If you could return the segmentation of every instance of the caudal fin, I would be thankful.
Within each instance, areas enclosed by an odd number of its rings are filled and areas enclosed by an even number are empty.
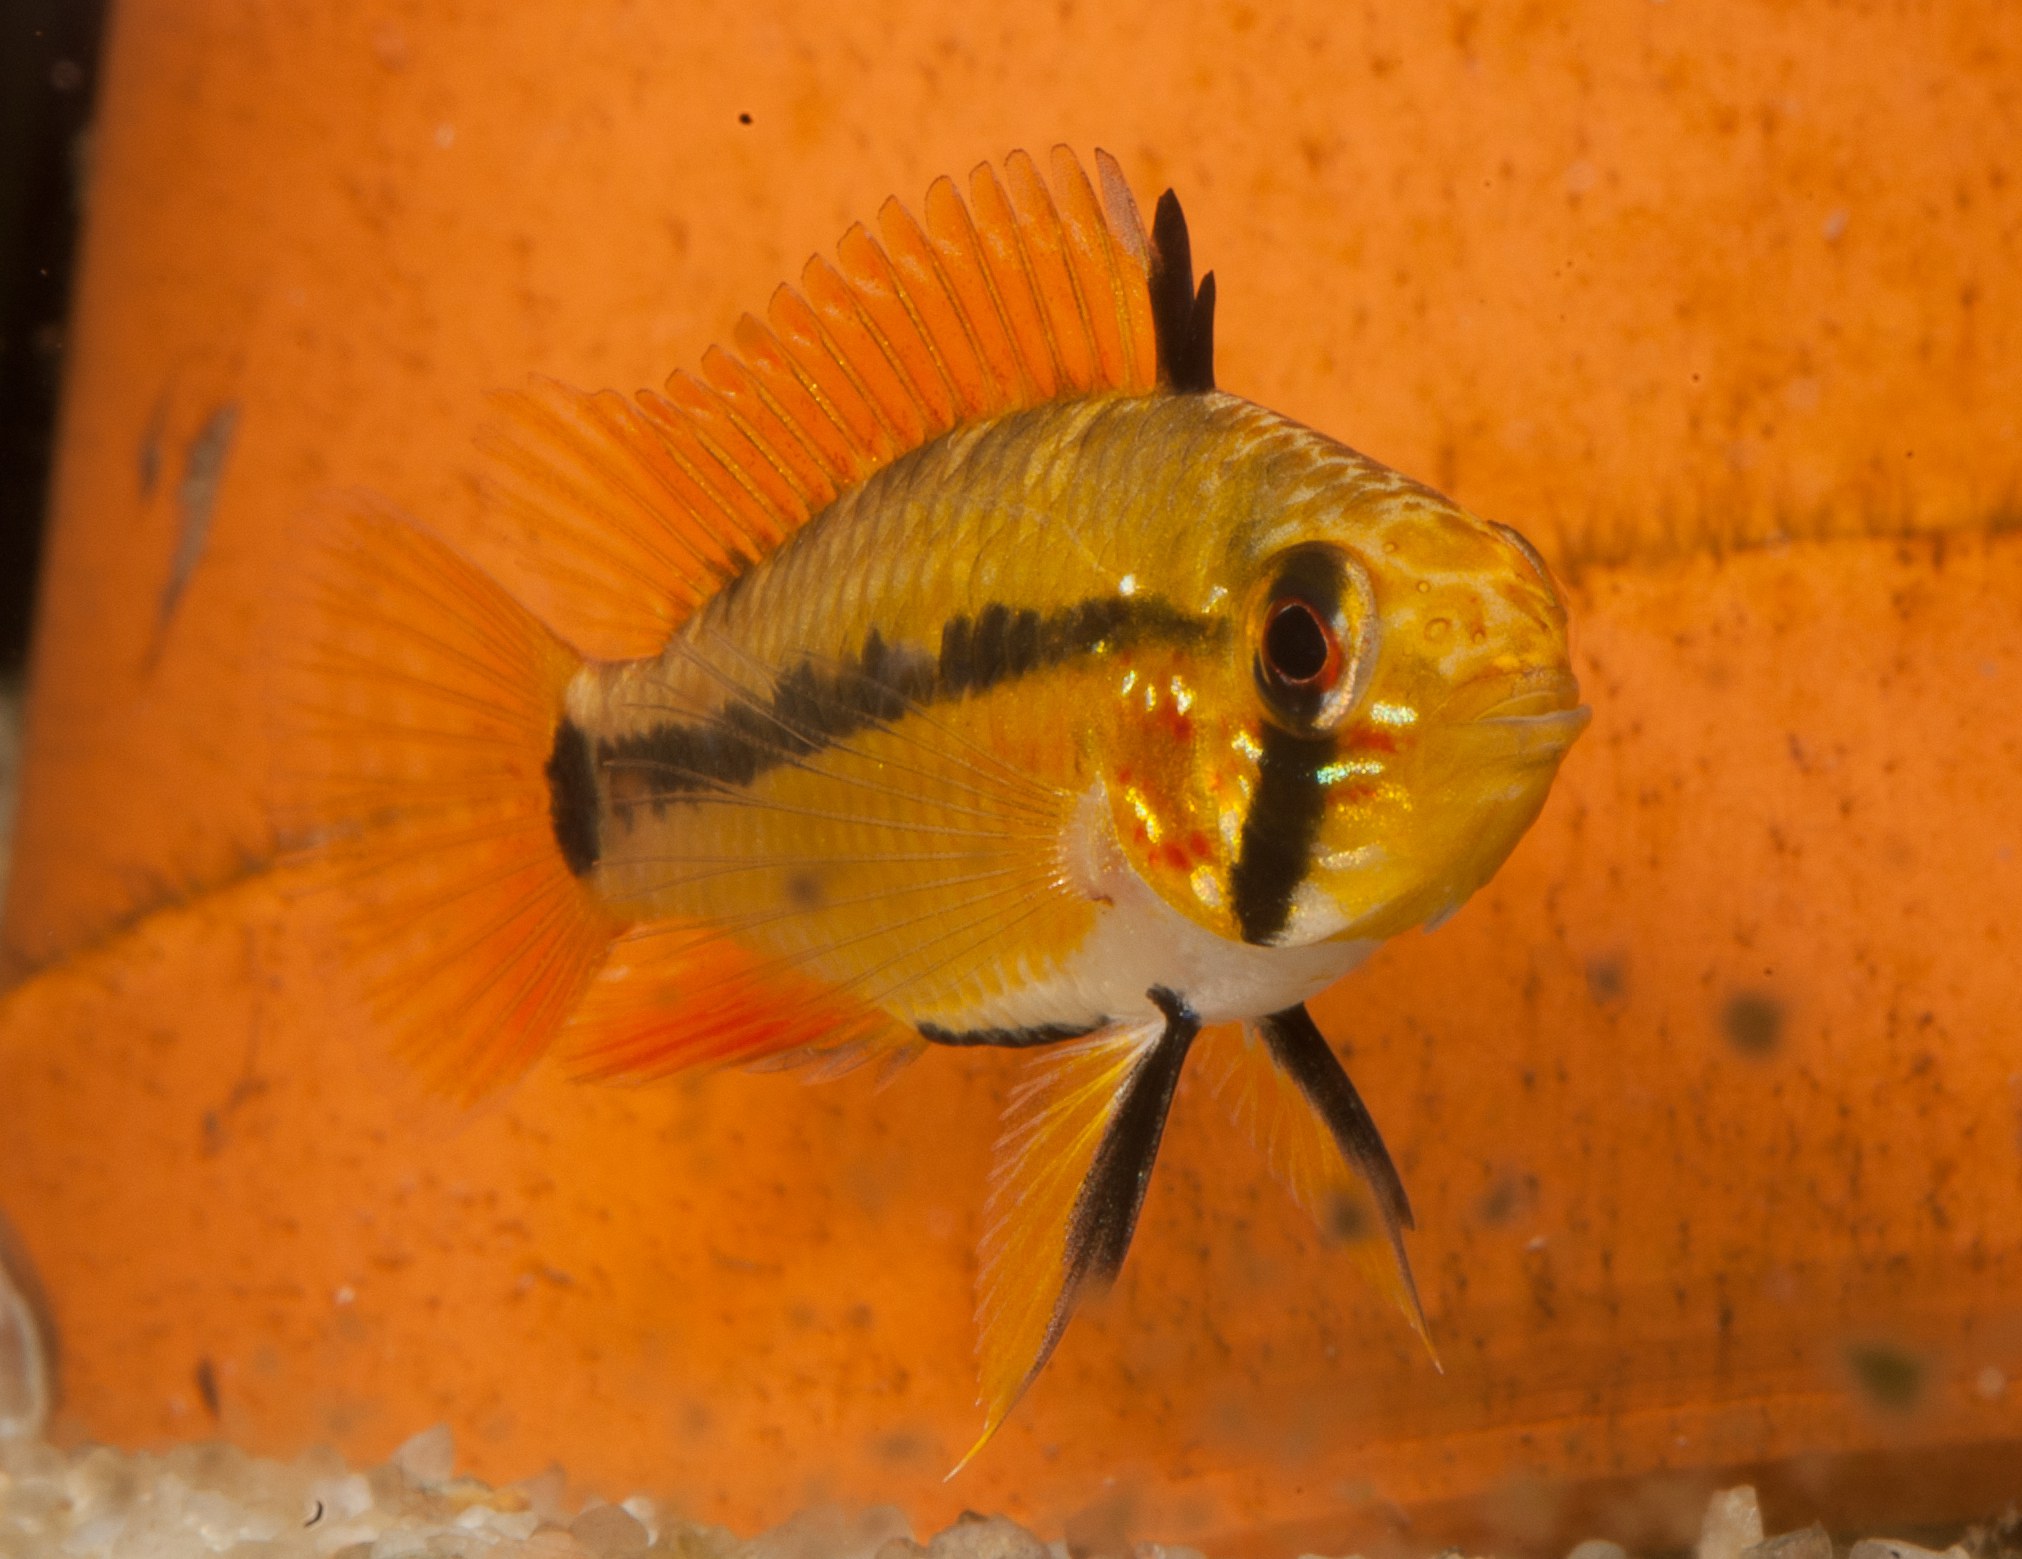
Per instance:
[[[555,800],[569,765],[563,693],[581,660],[484,575],[400,515],[368,499],[353,499],[319,518],[305,563],[305,588],[278,654],[277,786],[284,835],[297,844],[311,884],[299,902],[301,924],[363,988],[371,1009],[399,1045],[449,1091],[469,1096],[517,1075],[546,1048],[623,929],[569,865],[589,819]]]

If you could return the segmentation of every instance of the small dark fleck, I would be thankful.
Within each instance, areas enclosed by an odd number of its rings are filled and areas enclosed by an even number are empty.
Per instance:
[[[1490,1226],[1500,1226],[1512,1222],[1519,1214],[1536,1203],[1538,1187],[1536,1178],[1532,1175],[1506,1171],[1501,1173],[1477,1204],[1477,1212],[1482,1222]]]
[[[303,1524],[305,1528],[315,1526],[322,1520],[325,1513],[325,1505],[319,1498],[313,1502],[313,1511]]]
[[[1781,1042],[1784,1014],[1783,1004],[1771,996],[1758,992],[1740,992],[1729,998],[1723,1010],[1721,1020],[1725,1034],[1735,1049],[1745,1055],[1761,1057],[1773,1053]]]
[[[227,402],[216,408],[184,450],[184,472],[175,497],[180,513],[178,540],[160,602],[159,615],[164,628],[174,614],[181,597],[204,553],[239,415],[237,402]]]
[[[811,911],[820,909],[826,903],[826,894],[819,875],[811,869],[790,873],[786,880],[787,895],[791,903],[798,909]]]
[[[741,112],[738,116],[738,121],[741,125],[748,126],[753,123],[752,115],[748,112]]]
[[[1586,967],[1587,986],[1591,999],[1599,1005],[1620,999],[1624,995],[1626,987],[1626,971],[1624,961],[1619,955],[1608,955],[1590,959]]]
[[[884,1460],[902,1464],[917,1463],[930,1458],[933,1447],[921,1434],[912,1430],[901,1429],[887,1432],[873,1442],[873,1449]]]
[[[1325,1230],[1331,1239],[1344,1243],[1354,1242],[1365,1238],[1373,1232],[1367,1209],[1354,1197],[1343,1195],[1331,1199]]]
[[[194,1374],[195,1385],[205,1408],[213,1420],[221,1418],[221,1400],[215,1370],[212,1362],[207,1356],[198,1361]]]
[[[1900,1347],[1886,1343],[1854,1343],[1847,1346],[1846,1358],[1860,1388],[1874,1405],[1887,1411],[1903,1412],[1914,1408],[1921,1397],[1925,1371],[1922,1361]]]

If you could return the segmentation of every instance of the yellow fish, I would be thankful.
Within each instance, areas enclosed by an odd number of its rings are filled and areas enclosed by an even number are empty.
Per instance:
[[[1425,1329],[1403,1250],[1409,1202],[1368,1110],[1304,1006],[1392,935],[1448,916],[1493,874],[1539,811],[1564,752],[1585,724],[1554,584],[1527,542],[1328,438],[1214,385],[1212,275],[1195,288],[1182,210],[1167,192],[1148,240],[1117,165],[1098,153],[1096,183],[1063,147],[1046,175],[1024,154],[928,191],[923,226],[894,202],[736,329],[736,348],[633,398],[541,385],[499,399],[488,527],[457,550],[405,519],[360,502],[323,523],[289,667],[291,815],[335,888],[304,913],[338,940],[390,1029],[462,1089],[504,1080],[559,1043],[592,1073],[635,1076],[801,1055],[909,1055],[930,1044],[1032,1049],[1001,1145],[979,1300],[984,1443],[1043,1365],[1078,1305],[1124,1262],[1181,1070],[1194,1055],[1295,1195]]]

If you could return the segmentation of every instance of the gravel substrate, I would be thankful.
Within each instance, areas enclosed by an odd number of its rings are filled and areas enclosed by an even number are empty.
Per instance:
[[[285,1463],[261,1460],[225,1444],[186,1446],[155,1455],[91,1447],[65,1451],[33,1438],[0,1438],[0,1559],[190,1559],[221,1554],[247,1559],[341,1556],[345,1559],[476,1559],[641,1559],[652,1554],[687,1559],[1098,1559],[1040,1539],[1008,1519],[969,1517],[920,1544],[900,1511],[886,1506],[856,1513],[818,1508],[753,1539],[680,1520],[646,1497],[570,1508],[560,1474],[497,1489],[454,1473],[451,1435],[439,1427],[409,1441],[385,1466],[357,1472],[328,1452]],[[1708,1505],[1694,1559],[2019,1559],[2016,1518],[1974,1530],[1941,1555],[1911,1544],[1870,1538],[1846,1547],[1817,1526],[1765,1538],[1753,1488],[1717,1493]],[[1139,1543],[1132,1553],[1102,1559],[1202,1559],[1194,1550]],[[1614,1542],[1580,1543],[1566,1559],[1628,1559]]]
[[[340,1555],[347,1559],[475,1559],[634,1559],[663,1554],[696,1559],[1066,1559],[1065,1547],[1051,1548],[1007,1519],[965,1520],[921,1546],[898,1511],[887,1506],[857,1513],[814,1509],[753,1540],[676,1519],[644,1497],[569,1508],[560,1474],[499,1488],[453,1474],[453,1442],[439,1427],[411,1440],[386,1465],[358,1472],[327,1452],[286,1463],[263,1460],[224,1444],[184,1446],[159,1454],[121,1452],[98,1446],[63,1452],[40,1440],[0,1440],[0,1559],[88,1559],[189,1559],[226,1553],[240,1559],[290,1559]],[[1164,1549],[1164,1559],[1200,1559],[1187,1550]]]

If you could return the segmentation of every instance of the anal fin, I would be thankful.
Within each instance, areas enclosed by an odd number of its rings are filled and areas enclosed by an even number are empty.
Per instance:
[[[983,1432],[955,1470],[960,1471],[987,1444],[1050,1356],[1082,1298],[1111,1284],[1127,1253],[1181,1072],[1200,1022],[1171,992],[1150,992],[1166,1020],[1119,1026],[1074,1043],[1045,1058],[1012,1100],[993,1178],[992,1227],[984,1239],[979,1311]]]
[[[591,1078],[646,1080],[685,1071],[751,1065],[791,1058],[866,1058],[919,1046],[920,1038],[874,1007],[781,961],[749,950],[714,927],[692,922],[662,921],[640,925],[619,938],[563,1031],[562,1042],[570,1063]]]

